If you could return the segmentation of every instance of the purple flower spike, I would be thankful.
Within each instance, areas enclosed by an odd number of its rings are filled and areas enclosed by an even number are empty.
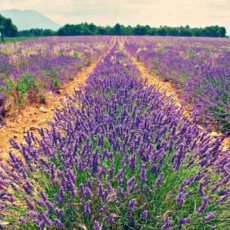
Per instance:
[[[139,176],[139,178],[143,181],[147,181],[146,175],[146,171],[145,164],[142,164],[141,166],[141,170]]]
[[[178,196],[177,196],[176,200],[179,206],[180,205],[181,206],[184,202],[184,188],[185,187],[181,186]]]
[[[132,170],[134,170],[136,166],[136,157],[134,153],[129,159],[129,165]]]
[[[62,220],[64,218],[64,214],[62,212],[59,208],[55,208],[54,211],[56,214],[57,216],[58,214],[58,218],[59,216]]]
[[[38,215],[38,213],[34,211],[29,211],[29,213],[28,211],[26,215],[29,217],[37,217]]]
[[[135,177],[131,177],[127,182],[127,186],[130,187],[132,186],[134,181],[135,181]]]
[[[57,228],[62,228],[63,227],[63,223],[58,219],[54,219],[54,223],[53,221],[54,226],[59,227]]]
[[[173,224],[173,220],[172,222],[168,216],[167,215],[164,219],[165,224],[161,227],[161,230],[171,230],[172,228],[171,227]]]
[[[214,218],[215,217],[215,213],[217,212],[214,211],[209,213],[203,218],[203,222],[209,221],[210,220]]]
[[[90,207],[90,203],[91,202],[87,201],[84,207],[84,211],[86,215],[90,215],[91,211]]]
[[[53,223],[52,220],[49,219],[48,214],[49,216],[48,212],[41,212],[41,216],[43,221],[48,225],[52,226]]]
[[[24,189],[26,193],[30,195],[32,191],[34,188],[34,187],[27,179],[25,183],[23,186]]]
[[[28,222],[29,221],[24,218],[19,218],[18,221],[24,224],[27,224]]]
[[[130,209],[133,209],[137,204],[137,202],[135,198],[134,198],[130,200],[128,204],[128,208]]]
[[[31,201],[26,197],[24,197],[25,200],[27,205],[30,210],[34,210],[35,208]]]
[[[156,179],[156,184],[158,187],[161,183],[163,179],[164,175],[164,173],[161,173],[157,180]]]
[[[145,210],[141,213],[140,218],[145,219],[147,218],[148,214],[148,210]]]
[[[115,220],[115,214],[114,213],[110,213],[108,220],[108,223],[113,224]]]
[[[94,221],[94,224],[93,229],[96,230],[102,230],[102,228],[99,223],[98,221]]]
[[[207,206],[209,198],[210,197],[204,197],[204,198],[201,205],[198,209],[197,211],[197,215],[201,215],[205,210]]]
[[[191,220],[191,218],[189,217],[184,217],[186,218],[182,218],[179,222],[179,225],[181,225],[189,223]]]
[[[38,223],[38,227],[41,229],[43,229],[45,226],[45,222],[46,221],[42,220]]]

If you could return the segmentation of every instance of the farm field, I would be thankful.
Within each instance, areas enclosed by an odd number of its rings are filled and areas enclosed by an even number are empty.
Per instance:
[[[230,58],[230,44],[229,39],[195,38],[162,38],[158,37],[141,39],[137,37],[134,37],[132,42],[127,43],[127,50],[136,57],[138,61],[142,62],[152,76],[156,76],[164,82],[170,82],[174,87],[179,95],[181,100],[185,106],[189,104],[192,106],[194,115],[198,121],[204,125],[223,131],[230,131],[230,76],[230,68],[229,64]]]
[[[229,200],[230,184],[230,138],[230,39],[158,37],[144,37],[80,36],[78,37],[64,37],[42,38],[12,43],[0,44],[0,174],[0,229],[122,229],[159,229],[163,230],[176,229],[214,229],[227,230],[230,223]]]

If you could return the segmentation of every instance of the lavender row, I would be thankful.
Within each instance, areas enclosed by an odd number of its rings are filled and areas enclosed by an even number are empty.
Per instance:
[[[189,38],[157,38],[147,39],[133,38],[132,42],[127,43],[127,49],[131,54],[136,56],[138,60],[142,62],[147,68],[151,74],[159,76],[164,81],[171,81],[179,92],[185,104],[192,104],[194,110],[194,114],[199,122],[205,125],[213,126],[223,131],[230,131],[230,64],[230,43],[227,39]]]
[[[57,93],[62,84],[67,82],[71,79],[84,67],[89,65],[109,48],[110,38],[101,38],[97,37],[93,38],[85,37],[80,38],[72,37],[68,37],[66,38],[44,38],[15,43],[0,45],[0,104],[1,110],[4,110],[4,101],[9,100],[14,101],[15,104],[22,104],[29,100],[30,103],[37,102],[44,102],[43,96],[45,91],[49,90]],[[0,112],[0,117],[5,114]]]
[[[0,194],[1,228],[38,229],[50,228],[55,229],[92,229],[96,230],[109,229],[227,229],[229,217],[228,207],[229,203],[229,190],[226,186],[229,182],[229,159],[226,152],[221,149],[222,138],[213,139],[204,132],[200,132],[196,125],[182,115],[182,110],[175,106],[172,99],[162,94],[153,86],[149,87],[141,81],[140,74],[127,57],[115,46],[104,60],[100,62],[88,78],[87,83],[83,91],[76,91],[73,96],[68,96],[62,110],[57,110],[54,121],[50,123],[50,130],[40,130],[41,139],[34,137],[33,133],[28,132],[25,138],[26,144],[21,144],[11,141],[16,153],[9,152],[8,165],[0,163],[1,169]]]

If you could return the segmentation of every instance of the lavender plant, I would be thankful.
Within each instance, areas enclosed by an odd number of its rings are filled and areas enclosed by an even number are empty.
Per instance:
[[[88,78],[87,83],[82,91],[76,91],[73,96],[67,96],[67,101],[63,103],[63,108],[56,111],[55,118],[48,130],[39,129],[41,138],[37,138],[29,131],[25,137],[26,144],[20,144],[11,139],[12,145],[17,153],[10,152],[8,164],[0,163],[1,169],[0,194],[0,205],[2,216],[0,223],[3,228],[36,229],[186,229],[227,229],[229,222],[229,190],[227,186],[229,182],[229,161],[227,153],[221,149],[222,138],[214,139],[198,129],[194,123],[183,116],[182,111],[174,104],[172,99],[162,94],[153,86],[149,87],[140,79],[138,71],[125,54],[118,50],[116,45],[104,60],[100,62]]]

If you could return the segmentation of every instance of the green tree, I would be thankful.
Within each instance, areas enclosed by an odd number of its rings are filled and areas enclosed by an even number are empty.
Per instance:
[[[151,27],[147,25],[138,25],[134,27],[130,26],[125,26],[118,23],[113,26],[114,27],[108,26],[99,26],[92,24],[84,23],[73,25],[67,24],[61,28],[57,31],[57,35],[63,36],[74,35],[148,35],[153,36],[157,35],[162,36],[197,36],[222,37],[226,37],[226,29],[223,27],[215,26],[211,26],[203,28],[190,28],[189,26],[173,27],[161,26],[158,28]],[[40,36],[44,36],[47,34],[42,29],[40,32]],[[37,37],[37,32],[33,30],[29,34],[33,33]],[[52,31],[46,31],[48,34]],[[28,33],[24,30],[24,34]],[[21,37],[21,30],[19,33]],[[55,31],[53,35],[56,35]]]
[[[146,25],[147,26],[138,25],[134,28],[133,33],[134,31],[134,35],[149,35],[151,30],[150,26]]]
[[[193,35],[189,26],[188,25],[185,27],[180,27],[180,31],[179,35],[182,36],[192,36]]]
[[[226,37],[226,28],[224,27],[219,27],[219,37]]]
[[[116,24],[115,25],[112,32],[114,35],[122,35],[122,29],[120,24],[118,23]]]
[[[167,36],[179,36],[180,34],[180,32],[178,28],[174,27],[167,27]]]
[[[12,23],[11,19],[6,18],[0,15],[0,29],[1,37],[1,41],[4,42],[4,37],[8,36],[9,37],[14,37],[16,36],[18,31],[16,26]]]
[[[202,35],[202,29],[200,28],[192,28],[191,31],[193,36],[197,37],[201,37]]]
[[[167,29],[164,25],[164,27],[161,26],[161,27],[157,29],[157,35],[162,36],[166,36],[167,34]]]
[[[56,33],[53,31],[49,29],[44,29],[42,32],[42,36],[54,36]]]
[[[89,32],[90,30],[90,35],[96,35],[98,32],[98,28],[95,24],[91,23],[88,25]]]
[[[155,27],[151,28],[150,27],[149,35],[154,36],[158,35],[157,34],[157,28],[153,28]]]

